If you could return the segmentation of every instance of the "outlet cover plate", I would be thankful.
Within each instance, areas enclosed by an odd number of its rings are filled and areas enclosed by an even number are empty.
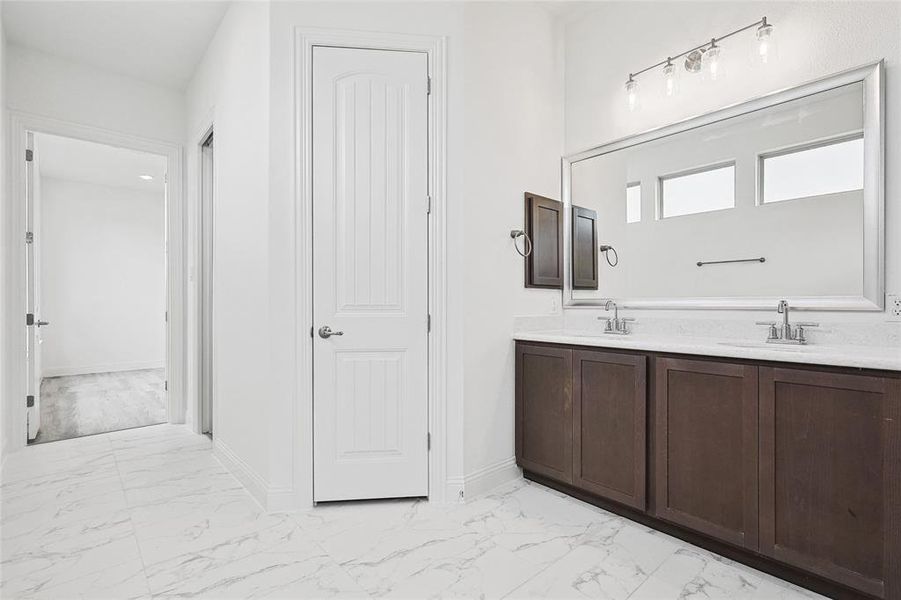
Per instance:
[[[901,295],[886,295],[886,315],[888,321],[901,321]]]

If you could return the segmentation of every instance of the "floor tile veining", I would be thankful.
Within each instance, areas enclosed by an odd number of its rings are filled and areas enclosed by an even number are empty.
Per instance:
[[[144,369],[109,373],[98,373],[44,378],[41,385],[41,428],[34,442],[40,443],[163,423],[167,420],[165,397],[165,369]]]
[[[1,597],[6,598],[397,598],[698,598],[799,599],[819,596],[535,484],[519,481],[460,505],[436,506],[423,501],[393,501],[320,505],[311,511],[294,514],[267,514],[212,455],[210,441],[180,426],[160,425],[30,447],[8,458],[2,474]]]

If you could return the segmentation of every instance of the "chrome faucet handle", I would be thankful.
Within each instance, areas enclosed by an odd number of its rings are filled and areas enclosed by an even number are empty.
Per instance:
[[[819,323],[811,322],[799,322],[794,324],[797,326],[800,327],[819,327],[820,325]]]
[[[780,336],[779,335],[779,331],[776,322],[770,321],[757,321],[756,324],[766,326],[768,327],[768,340],[778,340]]]

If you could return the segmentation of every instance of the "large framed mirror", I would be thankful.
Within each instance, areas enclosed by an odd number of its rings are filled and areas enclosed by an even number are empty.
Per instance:
[[[568,156],[563,158],[564,244],[564,303],[569,306],[598,306],[610,299],[627,308],[769,309],[785,298],[795,308],[817,310],[883,310],[884,302],[883,64],[878,62]],[[598,271],[593,282],[579,273],[588,263]]]

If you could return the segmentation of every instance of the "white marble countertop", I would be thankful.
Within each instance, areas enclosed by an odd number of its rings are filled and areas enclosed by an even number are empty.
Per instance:
[[[693,355],[726,357],[755,360],[850,367],[881,370],[901,371],[901,348],[868,346],[807,344],[803,346],[768,344],[763,341],[688,337],[679,338],[647,334],[611,335],[600,332],[552,330],[548,331],[527,331],[515,333],[513,337],[518,340],[618,349],[625,349]]]

